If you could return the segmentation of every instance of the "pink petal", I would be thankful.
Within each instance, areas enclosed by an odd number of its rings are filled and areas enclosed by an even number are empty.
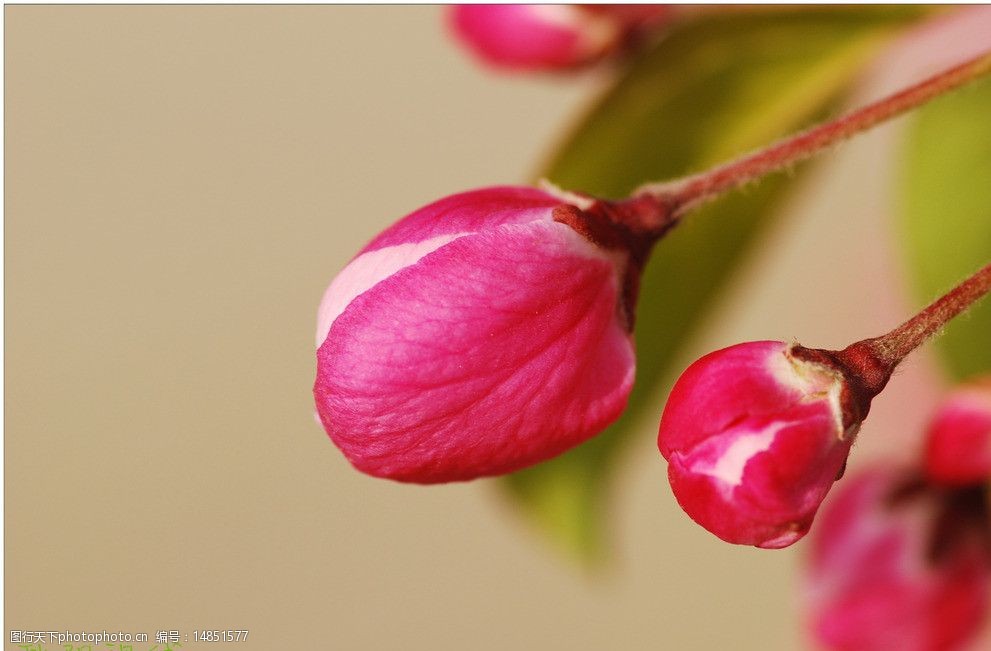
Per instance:
[[[547,459],[599,432],[623,410],[632,384],[634,368],[633,347],[618,310],[619,276],[617,262],[563,224],[541,221],[522,225],[511,224],[451,241],[357,296],[335,321],[318,353],[318,376],[314,390],[321,419],[330,436],[356,467],[370,474],[423,483],[450,481],[508,472]]]
[[[927,432],[926,467],[929,476],[936,481],[951,485],[979,484],[991,480],[991,381],[986,380],[982,383],[959,388],[941,405]]]
[[[381,233],[362,249],[363,253],[394,245],[416,242],[451,234],[473,232],[506,224],[521,224],[533,221],[552,221],[552,209],[562,204],[560,199],[542,190],[528,187],[506,186],[493,186],[464,192],[448,196],[415,211]]]
[[[857,651],[950,651],[964,648],[980,631],[988,604],[989,569],[985,551],[981,545],[958,546],[952,556],[935,560],[930,552],[941,494],[919,484],[917,492],[893,501],[892,494],[916,475],[887,469],[874,469],[844,480],[833,498],[827,501],[813,531],[807,579],[806,603],[811,631],[825,649]]]
[[[494,66],[508,69],[531,70],[568,68],[588,62],[611,47],[621,35],[620,23],[607,14],[588,11],[575,5],[459,5],[450,8],[450,23],[453,31],[480,59]]]
[[[413,264],[426,255],[457,238],[483,229],[508,224],[528,223],[532,221],[551,221],[554,207],[561,205],[561,200],[545,192],[527,187],[498,186],[455,194],[428,205],[412,213],[378,235],[337,275],[325,291],[318,310],[316,346],[322,344],[333,322],[353,299],[403,268]]]
[[[839,399],[843,381],[838,373],[794,358],[787,343],[766,341],[744,343],[708,354],[691,365],[680,377],[670,395],[661,420],[657,445],[668,462],[668,478],[680,506],[698,523],[727,542],[775,549],[791,544],[806,534],[818,507],[846,461],[852,441],[843,436]]]

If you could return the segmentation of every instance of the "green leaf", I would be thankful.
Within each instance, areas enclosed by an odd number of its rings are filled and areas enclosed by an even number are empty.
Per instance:
[[[907,130],[899,181],[901,202],[900,216],[914,288],[921,303],[932,300],[991,260],[991,80],[986,79],[937,100],[916,112]],[[991,372],[991,299],[986,299],[949,324],[935,344],[946,369],[953,378],[960,380],[979,373]]]
[[[919,13],[910,11],[872,8],[815,9],[804,8],[711,13],[679,28],[633,64],[561,148],[543,174],[562,187],[619,199],[641,183],[683,176],[765,144],[821,118],[836,106],[862,67],[884,42]],[[679,370],[671,367],[747,252],[768,225],[792,181],[778,176],[740,193],[734,193],[697,212],[660,242],[644,274],[637,320],[638,380],[626,414],[603,434],[560,457],[502,480],[512,501],[523,508],[557,544],[586,562],[603,559],[607,498],[618,455],[634,435],[653,433],[663,404],[657,398],[660,381],[671,381]],[[640,454],[657,454],[655,447],[643,437]],[[649,415],[649,427],[640,423]]]

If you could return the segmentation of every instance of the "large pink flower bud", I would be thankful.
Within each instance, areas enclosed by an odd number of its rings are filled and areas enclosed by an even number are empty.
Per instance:
[[[984,380],[960,387],[942,403],[927,432],[926,463],[927,474],[934,480],[949,485],[964,485],[991,481],[991,377]]]
[[[658,23],[669,12],[667,7],[646,5],[592,6],[563,4],[555,5],[509,5],[458,5],[450,8],[449,18],[453,33],[483,61],[497,68],[519,70],[552,70],[574,68],[593,62],[621,46],[633,32]]]
[[[817,352],[780,342],[766,341],[740,344],[708,354],[691,365],[678,380],[669,397],[660,422],[658,446],[668,464],[668,474],[673,492],[682,508],[698,523],[725,541],[767,548],[786,547],[801,538],[808,530],[817,509],[833,482],[842,473],[856,430],[866,409],[853,410],[849,381],[842,372],[824,360],[813,361]]]
[[[950,651],[965,648],[981,631],[987,617],[989,580],[987,505],[980,489],[939,491],[911,474],[875,469],[848,479],[827,502],[812,534],[807,581],[807,606],[810,631],[822,648],[837,651]]]
[[[513,471],[557,455],[606,428],[624,409],[634,377],[634,349],[629,329],[639,264],[611,227],[542,190],[497,186],[447,197],[412,213],[377,236],[336,277],[324,295],[317,320],[318,367],[314,392],[319,417],[330,436],[356,468],[373,475],[420,483],[461,480]]]

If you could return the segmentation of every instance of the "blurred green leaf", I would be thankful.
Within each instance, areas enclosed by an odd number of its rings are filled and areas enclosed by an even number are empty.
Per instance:
[[[991,260],[991,80],[983,80],[936,101],[917,112],[907,130],[900,178],[901,216],[914,288],[921,303],[932,300]],[[984,300],[962,316],[953,321],[935,343],[946,368],[956,380],[979,373],[991,372],[991,301]]]
[[[560,149],[543,174],[562,187],[619,199],[642,183],[685,175],[767,143],[821,118],[839,102],[864,64],[886,40],[918,15],[918,11],[855,7],[839,8],[804,8],[712,13],[680,27],[633,64]],[[792,182],[779,176],[724,198],[697,212],[660,242],[645,272],[637,318],[638,380],[626,414],[602,435],[560,457],[502,480],[513,502],[522,507],[557,544],[587,562],[603,558],[607,496],[618,453],[637,431],[638,420],[647,413],[659,416],[663,404],[655,401],[659,382],[673,380],[675,360],[750,247],[765,229]],[[654,446],[643,441],[642,454],[656,454]],[[664,478],[658,476],[658,490],[664,490]]]

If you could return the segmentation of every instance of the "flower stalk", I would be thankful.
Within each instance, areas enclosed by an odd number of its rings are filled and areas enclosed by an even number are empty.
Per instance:
[[[820,350],[796,346],[793,352],[799,358],[835,367],[842,371],[849,385],[849,392],[844,401],[844,419],[850,422],[862,421],[866,416],[873,398],[883,390],[895,369],[907,355],[937,334],[953,319],[991,291],[991,264],[988,264],[908,320],[886,334],[857,342],[839,351]]]
[[[786,138],[770,146],[694,175],[675,180],[644,185],[635,191],[629,200],[620,204],[631,206],[629,218],[631,228],[657,238],[678,222],[685,213],[730,191],[803,161],[855,135],[866,131],[968,83],[991,73],[991,50],[968,61],[943,71],[910,87],[833,120]],[[642,207],[646,203],[653,204],[654,209],[645,213]]]
[[[849,348],[860,347],[866,349],[881,365],[894,368],[910,353],[942,330],[948,322],[966,310],[972,305],[991,291],[991,263],[989,263],[917,314],[887,334],[855,344]]]

